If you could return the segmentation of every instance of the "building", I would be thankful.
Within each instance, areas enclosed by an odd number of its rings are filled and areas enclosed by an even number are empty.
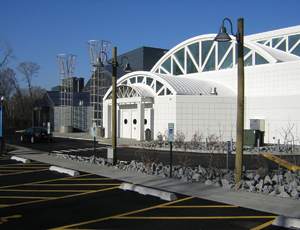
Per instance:
[[[154,65],[150,71],[137,71],[122,76],[117,82],[117,137],[145,140],[145,130],[150,128],[152,139],[156,139],[157,134],[166,132],[169,123],[174,123],[175,131],[179,131],[184,133],[188,142],[196,132],[202,132],[204,136],[215,134],[223,141],[236,138],[237,78],[237,46],[234,38],[229,42],[218,43],[214,41],[216,34],[206,34],[191,38],[177,45],[162,56]],[[277,143],[277,139],[282,143],[288,139],[298,142],[300,125],[300,107],[298,102],[300,97],[300,26],[297,26],[248,36],[244,37],[245,82],[245,129],[259,130],[265,133],[265,143]],[[111,138],[111,87],[103,97],[103,124],[106,138]]]

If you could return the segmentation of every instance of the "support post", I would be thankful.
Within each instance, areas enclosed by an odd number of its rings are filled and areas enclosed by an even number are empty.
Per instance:
[[[170,178],[172,178],[172,142],[169,142],[170,146]]]
[[[113,69],[112,74],[112,140],[113,158],[113,164],[114,166],[117,162],[117,131],[116,108],[116,102],[117,104],[116,95],[116,87],[117,69],[118,65],[117,60],[117,47],[113,47],[113,60],[112,65]]]
[[[244,19],[239,17],[238,22],[238,32],[239,36],[238,43],[238,85],[237,118],[237,136],[236,153],[235,172],[236,170],[235,182],[237,183],[242,180],[243,155],[243,143],[244,121]]]

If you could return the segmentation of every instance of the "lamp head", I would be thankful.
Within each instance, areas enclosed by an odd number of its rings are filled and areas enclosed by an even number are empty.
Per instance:
[[[127,61],[127,63],[124,69],[123,68],[123,72],[128,73],[133,72],[132,68],[131,68],[129,63]]]
[[[98,56],[97,61],[96,60],[93,64],[94,67],[99,67],[97,68],[104,67],[104,64],[102,62],[100,56],[99,58]]]
[[[215,38],[214,41],[223,42],[227,42],[232,40],[230,36],[227,34],[226,29],[222,24],[222,26],[218,34]]]

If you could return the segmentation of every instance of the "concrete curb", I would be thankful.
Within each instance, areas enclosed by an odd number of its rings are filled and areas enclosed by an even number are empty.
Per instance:
[[[30,163],[31,161],[28,159],[23,158],[14,156],[13,157],[12,155],[11,160],[21,161],[20,162],[26,163]]]
[[[300,227],[300,219],[293,218],[289,217],[282,216],[278,216],[275,220],[272,225],[273,225],[286,228],[295,228],[299,229]]]
[[[51,171],[56,171],[61,173],[65,173],[72,176],[77,176],[81,174],[78,172],[79,171],[63,168],[55,166],[52,166],[48,169]]]
[[[158,197],[162,199],[162,200],[171,201],[177,200],[177,198],[175,194],[169,192],[165,192],[160,190],[149,188],[143,186],[130,184],[131,183],[122,183],[119,189],[133,191],[143,195],[149,195]]]

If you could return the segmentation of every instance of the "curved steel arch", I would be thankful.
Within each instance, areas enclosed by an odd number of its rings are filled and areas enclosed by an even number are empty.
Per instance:
[[[212,40],[215,38],[216,34],[205,34],[207,35],[202,35],[191,38],[179,44],[167,52],[155,65],[150,72],[156,73],[160,73],[162,69],[167,74],[177,75],[173,73],[174,65],[182,71],[182,75],[187,75],[187,59],[188,55],[191,56],[191,53],[188,47],[194,44],[199,43],[199,56],[201,56],[202,47],[201,46],[201,42],[209,41],[213,42],[211,48],[207,54],[205,58],[209,59],[209,55],[213,52],[213,48],[218,49],[218,43]],[[258,54],[263,58],[269,63],[275,63],[279,61],[276,58],[256,43],[249,40],[245,37],[244,43],[244,47],[248,48],[252,54],[248,54],[248,56]],[[178,58],[174,55],[178,52],[184,48],[184,67],[179,63]],[[203,63],[202,57],[199,57],[199,60],[197,60],[199,66],[194,65],[198,73],[204,72],[203,70],[205,63],[207,62]],[[167,72],[162,66],[170,57],[171,59],[171,72]],[[235,39],[232,35],[231,45],[228,49],[232,49],[233,54],[234,58],[236,56],[235,52]],[[233,64],[231,68],[235,68],[236,64],[233,59]],[[195,60],[191,60],[194,64],[195,64]],[[219,63],[215,66],[220,67]],[[214,72],[220,69],[214,69]],[[219,61],[224,61],[224,57],[223,59]],[[247,53],[244,57],[246,58]],[[252,58],[255,60],[255,57]],[[229,51],[227,54],[228,55]]]

